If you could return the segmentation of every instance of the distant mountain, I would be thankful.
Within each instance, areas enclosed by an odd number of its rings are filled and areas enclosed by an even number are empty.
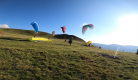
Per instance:
[[[113,44],[109,45],[96,43],[92,43],[92,45],[99,47],[100,45],[102,49],[112,50],[116,51],[119,46],[119,51],[129,52],[133,52],[136,53],[138,48],[138,46],[127,45],[123,46],[125,45],[121,45]]]

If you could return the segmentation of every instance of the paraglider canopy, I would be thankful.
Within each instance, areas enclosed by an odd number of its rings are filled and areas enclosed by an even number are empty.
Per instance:
[[[31,24],[33,27],[35,31],[35,34],[39,33],[38,32],[38,28],[39,30],[38,24],[36,22],[32,22]]]
[[[45,38],[39,38],[41,37],[33,38],[33,37],[28,40],[33,41],[52,41],[52,40]]]
[[[89,25],[84,25],[82,29],[82,34],[86,34],[85,33],[88,28],[91,30],[95,27],[94,26],[93,24],[87,24]]]
[[[91,42],[92,44],[92,41],[88,41],[87,44],[88,46]]]
[[[64,27],[61,27],[61,29],[63,32],[64,34],[66,30],[66,26],[62,26]]]
[[[55,36],[55,31],[52,32],[53,36]]]

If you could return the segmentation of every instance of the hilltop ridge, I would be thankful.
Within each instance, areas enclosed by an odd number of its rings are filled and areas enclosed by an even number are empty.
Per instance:
[[[38,35],[37,36],[39,36],[39,37],[46,37],[46,38],[57,38],[57,39],[70,39],[72,36],[74,40],[82,41],[82,42],[85,42],[84,40],[74,35],[68,35],[68,34],[56,34],[55,36],[52,36],[52,34],[46,32],[38,31]],[[0,28],[0,32],[4,32],[4,33],[21,34],[21,35],[28,35],[28,36],[33,36],[34,32],[33,30],[21,30],[22,29]],[[64,35],[67,35],[64,37]],[[65,37],[67,37],[65,38]]]

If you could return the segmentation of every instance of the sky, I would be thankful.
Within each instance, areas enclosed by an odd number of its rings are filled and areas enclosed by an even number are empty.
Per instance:
[[[86,41],[86,42],[91,40],[94,43],[110,44],[129,45],[133,45],[138,46],[138,36],[137,38],[138,32],[138,0],[0,0],[0,28],[9,28],[18,29],[29,30],[33,30],[33,28],[30,24],[33,22],[37,23],[39,27],[39,31],[51,33],[52,35],[52,31],[55,31],[55,34],[63,34],[60,27],[65,26],[66,26],[66,31],[65,33],[70,35],[74,35],[81,38]],[[82,32],[82,26],[86,24],[92,24],[95,26],[94,27],[91,31],[89,28],[83,36]]]

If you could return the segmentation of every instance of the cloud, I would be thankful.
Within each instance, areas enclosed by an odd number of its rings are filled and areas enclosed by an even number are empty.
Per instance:
[[[0,28],[8,28],[10,27],[6,24],[1,25],[0,23]]]

